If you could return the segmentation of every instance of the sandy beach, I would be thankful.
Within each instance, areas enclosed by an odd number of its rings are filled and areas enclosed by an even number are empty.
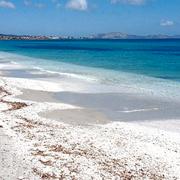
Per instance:
[[[180,123],[178,111],[174,111],[179,104],[174,102],[172,110],[168,101],[162,111],[158,110],[165,101],[147,101],[144,97],[133,100],[132,96],[118,95],[119,98],[124,97],[123,103],[127,103],[130,100],[138,102],[135,105],[144,112],[153,111],[154,117],[160,119],[146,121],[147,114],[142,115],[143,119],[138,120],[139,115],[134,114],[134,121],[112,121],[110,113],[105,114],[105,105],[101,111],[100,104],[87,104],[74,98],[79,96],[85,99],[99,98],[103,102],[108,102],[105,98],[111,98],[115,95],[103,96],[84,94],[74,95],[75,91],[75,84],[57,82],[49,80],[56,75],[52,74],[46,75],[37,70],[30,70],[22,66],[4,61],[0,66],[0,167],[0,179],[6,180],[19,179],[23,180],[56,179],[82,179],[86,180],[91,179],[158,179],[180,179]],[[174,119],[161,119],[166,109],[170,109],[168,112],[175,114]],[[130,110],[124,110],[118,117],[125,118],[129,118],[129,115],[121,115],[130,111],[133,113],[136,112],[135,107],[130,106]],[[140,106],[143,102],[145,106],[145,110]],[[159,112],[157,116],[156,110]],[[158,106],[151,106],[155,104]]]

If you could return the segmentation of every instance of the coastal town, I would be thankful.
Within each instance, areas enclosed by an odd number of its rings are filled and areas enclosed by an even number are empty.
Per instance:
[[[62,36],[64,37],[58,36],[39,36],[23,35],[12,35],[0,34],[0,40],[51,40],[66,39],[73,39],[73,37],[67,36]]]
[[[0,34],[0,40],[64,40],[81,39],[118,39],[116,40],[125,39],[180,39],[180,35],[165,35],[161,34],[153,35],[144,35],[144,36],[125,34],[127,33],[116,32],[113,32],[109,33],[103,33],[91,35],[83,36],[70,36],[54,35],[47,36],[43,35],[35,35],[37,36],[31,35],[14,35],[4,34]]]

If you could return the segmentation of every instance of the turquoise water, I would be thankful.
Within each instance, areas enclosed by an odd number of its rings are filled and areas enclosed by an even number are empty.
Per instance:
[[[115,86],[122,86],[127,88],[142,89],[146,91],[150,91],[152,93],[160,93],[164,95],[179,97],[180,83],[180,40],[90,40],[75,40],[71,41],[0,41],[0,51],[17,55],[17,54],[22,56],[17,56],[16,61],[26,64],[61,73],[67,73],[86,80],[91,80],[103,84],[109,84]],[[24,56],[32,57],[30,58],[25,58]],[[11,60],[15,60],[14,56]]]

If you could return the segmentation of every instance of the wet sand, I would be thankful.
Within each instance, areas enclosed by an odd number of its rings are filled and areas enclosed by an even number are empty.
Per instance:
[[[96,109],[99,112],[103,112],[106,116],[114,121],[130,121],[161,120],[180,119],[180,110],[179,112],[180,103],[178,103],[150,97],[137,95],[126,93],[113,93],[91,94],[79,93],[67,92],[63,92],[59,93],[56,93],[54,97],[64,103],[81,106],[88,108]]]
[[[152,120],[150,121],[161,120],[168,120],[175,119],[180,120],[180,112],[179,110],[180,104],[175,102],[165,101],[161,99],[150,98],[143,96],[136,96],[132,94],[126,93],[103,93],[99,94],[81,93],[65,92],[61,92],[57,93],[44,91],[28,90],[24,89],[26,90],[22,90],[23,94],[16,97],[25,100],[29,100],[39,102],[48,102],[63,103],[70,104],[92,110],[99,113],[103,114],[109,119],[113,121],[130,121],[128,122],[137,121],[145,121]],[[52,114],[51,112],[51,117],[55,117]]]
[[[22,89],[21,92],[22,90],[22,94],[15,97],[23,100],[25,100],[39,102],[48,102],[58,103],[62,102],[54,97],[55,93],[46,91],[41,91],[26,89]]]
[[[102,113],[95,110],[96,109],[83,108],[81,109],[77,107],[77,109],[67,110],[57,110],[39,113],[39,115],[46,118],[51,119],[58,121],[64,122],[73,125],[83,125],[100,124],[104,124],[110,122],[110,121],[106,116],[106,115]],[[25,89],[21,91],[23,92],[23,94],[15,97],[23,100],[27,100],[37,102],[46,102],[57,103],[61,103],[63,102],[55,98],[55,95],[56,93],[44,91],[38,91]]]
[[[66,123],[73,125],[84,126],[96,124],[105,124],[111,121],[102,113],[94,111],[96,110],[88,109],[73,109],[71,110],[58,110],[47,112],[38,113],[40,114],[39,115],[48,119],[54,119],[54,120]]]

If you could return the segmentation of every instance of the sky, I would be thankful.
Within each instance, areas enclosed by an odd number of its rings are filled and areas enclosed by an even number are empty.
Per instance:
[[[180,34],[180,0],[0,0],[0,33],[11,34],[48,35],[70,35],[77,36],[95,34],[99,33],[118,32],[140,35],[155,34],[166,34],[173,35]]]

